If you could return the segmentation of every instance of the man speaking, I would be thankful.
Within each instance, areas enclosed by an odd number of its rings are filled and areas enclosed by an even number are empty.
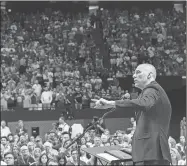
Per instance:
[[[171,105],[166,93],[160,85],[155,81],[156,77],[156,71],[155,67],[150,64],[142,64],[137,67],[133,76],[134,82],[136,87],[142,90],[142,91],[138,98],[130,100],[129,99],[113,101],[109,101],[102,98],[96,101],[96,107],[105,106],[108,108],[114,107],[118,108],[119,107],[125,108],[129,107],[133,107],[136,111],[136,116],[137,124],[135,132],[133,136],[132,145],[132,158],[135,165],[169,165],[171,162],[171,158],[168,141],[169,135],[169,130],[171,115],[172,110]]]

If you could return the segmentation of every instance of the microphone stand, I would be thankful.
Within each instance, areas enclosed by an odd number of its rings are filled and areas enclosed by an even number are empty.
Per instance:
[[[67,149],[72,146],[75,142],[77,142],[78,150],[78,166],[80,166],[80,158],[81,154],[80,156],[81,144],[81,138],[84,137],[85,133],[89,130],[94,126],[100,122],[102,120],[110,113],[115,111],[115,108],[111,108],[110,111],[106,112],[103,116],[96,121],[90,126],[79,136],[69,144],[66,148]]]

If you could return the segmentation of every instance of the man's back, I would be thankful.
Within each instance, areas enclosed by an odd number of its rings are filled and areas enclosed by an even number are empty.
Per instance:
[[[148,105],[147,109],[143,109],[138,112],[137,113],[137,123],[136,130],[133,137],[133,147],[132,152],[134,160],[132,160],[136,162],[148,160],[159,160],[164,158],[166,160],[171,161],[171,157],[170,155],[168,142],[169,132],[169,127],[171,116],[171,105],[169,100],[165,92],[161,86],[156,82],[155,81],[151,83],[142,91],[142,92],[139,97],[139,98],[143,103],[146,99],[147,97],[147,102],[152,101],[155,101],[152,105],[148,103],[147,103]],[[141,151],[144,150],[143,152]]]

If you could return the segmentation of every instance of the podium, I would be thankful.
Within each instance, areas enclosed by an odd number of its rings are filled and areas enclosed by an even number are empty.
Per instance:
[[[82,150],[91,155],[94,156],[94,165],[97,165],[97,163],[101,163],[98,165],[129,165],[133,165],[132,158],[133,157],[129,154],[119,150],[122,148],[119,146],[106,146],[104,147],[100,147],[86,148],[82,149]]]

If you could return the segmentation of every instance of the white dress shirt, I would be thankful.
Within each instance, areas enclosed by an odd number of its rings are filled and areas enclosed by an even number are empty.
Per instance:
[[[11,132],[10,130],[9,127],[5,126],[4,129],[1,125],[1,136],[6,136],[7,138],[8,134],[12,133]]]

